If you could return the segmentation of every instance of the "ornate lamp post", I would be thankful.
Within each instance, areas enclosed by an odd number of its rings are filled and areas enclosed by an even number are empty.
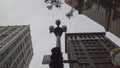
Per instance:
[[[60,20],[56,20],[56,23],[57,27],[55,29],[54,26],[50,26],[49,29],[51,34],[53,32],[55,34],[56,38],[56,47],[59,47],[61,50],[61,39],[62,33],[67,31],[67,28],[64,24],[61,29],[60,24],[61,24]]]
[[[64,24],[61,29],[60,24],[61,24],[60,20],[56,20],[56,24],[57,26],[55,29],[54,26],[50,26],[49,29],[51,34],[53,32],[55,34],[56,38],[56,47],[55,47],[51,50],[52,54],[50,57],[51,58],[51,62],[49,64],[50,68],[63,68],[63,59],[61,49],[61,39],[62,33],[67,31],[67,28]]]
[[[57,26],[55,29],[54,26],[50,26],[49,29],[51,34],[53,32],[55,34],[56,38],[56,47],[52,48],[51,53],[52,51],[52,55],[46,55],[44,56],[42,64],[49,64],[49,67],[52,68],[63,68],[63,63],[80,63],[76,60],[63,60],[61,49],[61,39],[62,33],[67,31],[67,28],[64,24],[61,28],[60,25],[61,24],[60,20],[56,20],[56,24]]]

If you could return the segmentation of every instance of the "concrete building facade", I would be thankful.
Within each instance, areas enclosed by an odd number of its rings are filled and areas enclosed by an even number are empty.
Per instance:
[[[104,32],[102,33],[66,33],[65,38],[65,50],[68,55],[68,59],[71,60],[78,60],[79,63],[70,63],[70,68],[118,68],[120,67],[116,67],[112,64],[110,56],[110,51],[115,48],[118,48],[118,46],[113,42],[106,37]]]
[[[30,26],[28,25],[24,25],[20,26],[0,26],[0,68],[29,68],[29,64],[31,60],[33,55],[33,51],[31,38],[30,31]]]
[[[120,29],[119,31],[120,27],[120,0],[113,0],[113,4],[111,5],[113,5],[112,10],[109,14],[106,14],[106,8],[105,10],[102,6],[98,6],[98,4],[94,4],[91,9],[88,9],[81,12],[84,14],[93,20],[96,21],[96,22],[104,27],[106,31],[109,31],[115,35],[120,38]],[[75,7],[78,6],[78,0],[77,1],[75,0],[65,0],[66,4],[67,4],[79,11],[81,11]],[[86,0],[81,0],[84,1]]]

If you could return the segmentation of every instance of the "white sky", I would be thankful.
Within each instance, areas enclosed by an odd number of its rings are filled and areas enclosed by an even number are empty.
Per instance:
[[[55,47],[56,43],[56,39],[54,35],[49,33],[49,26],[52,25],[56,26],[55,24],[55,20],[58,19],[62,20],[61,21],[61,25],[66,25],[68,29],[68,32],[78,32],[76,33],[85,32],[101,32],[105,31],[103,27],[99,25],[87,17],[83,15],[78,15],[77,12],[78,11],[74,12],[74,17],[72,17],[70,21],[65,15],[65,14],[72,8],[65,4],[65,3],[63,4],[61,9],[54,8],[52,9],[54,10],[50,11],[45,7],[47,6],[44,2],[43,0],[0,0],[0,25],[17,25],[30,24],[31,28],[32,41],[33,43],[34,55],[31,62],[30,67],[31,68],[49,68],[48,65],[42,65],[42,60],[44,55],[51,54],[50,50],[54,47]],[[110,33],[107,33],[107,36],[113,40],[116,44],[120,45],[120,39],[119,39]],[[65,56],[64,49],[64,35],[63,33],[62,40],[62,51],[64,54]],[[68,65],[65,65],[65,68],[69,68]],[[63,57],[66,59],[66,56]]]

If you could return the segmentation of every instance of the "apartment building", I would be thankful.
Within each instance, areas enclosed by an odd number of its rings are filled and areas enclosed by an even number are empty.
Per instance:
[[[0,68],[29,68],[29,65],[33,55],[33,51],[31,38],[30,27],[29,25],[22,25],[18,26],[0,26]]]
[[[114,66],[111,61],[110,53],[112,49],[120,47],[117,45],[108,38],[106,37],[104,32],[98,32],[100,33],[95,32],[97,33],[66,33],[65,38],[65,50],[68,55],[68,59],[71,60],[76,60],[80,63],[70,63],[70,68],[120,68],[115,66]]]

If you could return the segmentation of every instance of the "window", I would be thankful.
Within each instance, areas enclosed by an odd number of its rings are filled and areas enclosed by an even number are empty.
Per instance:
[[[9,46],[6,50],[6,54],[8,54],[10,52],[10,48]]]
[[[88,58],[84,57],[77,57],[77,59],[82,60],[86,60]]]
[[[82,55],[84,55],[84,53],[79,53]]]
[[[83,37],[86,39],[87,37],[84,35]]]
[[[117,19],[119,19],[120,21],[120,7],[118,12],[118,9],[117,12]]]
[[[90,64],[88,63],[79,63],[80,68],[81,66],[87,68],[91,67],[90,66]]]
[[[73,36],[76,41],[77,37],[75,36]]]
[[[91,36],[89,35],[86,36],[90,39],[91,39]]]
[[[20,51],[23,47],[22,46],[22,42],[19,46],[20,46]]]
[[[9,57],[7,61],[8,65],[11,65],[12,62],[10,58]]]
[[[116,8],[114,10],[114,14],[113,19],[119,19],[120,21],[120,0],[116,0],[119,2],[116,2]]]
[[[1,55],[0,57],[0,63],[2,60]]]
[[[6,62],[5,62],[2,67],[4,68],[8,68],[8,66]]]
[[[71,37],[70,35],[70,39],[73,39],[72,35]]]
[[[79,54],[80,53],[76,53],[74,54],[78,56]]]
[[[96,36],[92,35],[91,34],[92,38],[96,38],[94,37]]]
[[[6,55],[4,51],[1,55],[1,58],[4,59]]]
[[[117,5],[117,19],[120,19],[120,0],[118,0]]]
[[[79,49],[79,51],[84,51],[81,49]]]
[[[73,50],[77,52],[78,50],[79,49],[75,49]]]
[[[82,36],[80,36],[78,37],[82,39]]]

